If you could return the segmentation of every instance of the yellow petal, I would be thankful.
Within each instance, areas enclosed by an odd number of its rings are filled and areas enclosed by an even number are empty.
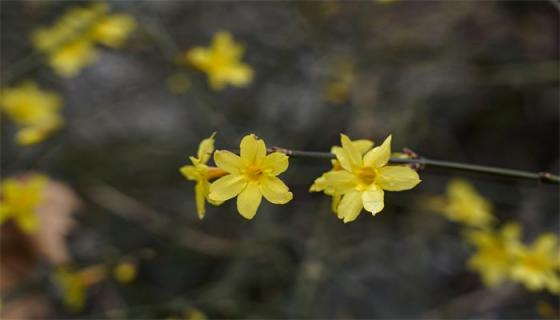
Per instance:
[[[227,31],[220,31],[213,37],[212,44],[212,48],[217,54],[227,58],[233,61],[240,59],[243,54],[244,50],[242,46],[236,44],[233,39],[232,35]]]
[[[383,190],[377,187],[373,186],[367,190],[362,193],[362,199],[363,205],[366,211],[370,212],[374,215],[379,212],[384,208],[384,194]]]
[[[252,219],[255,215],[260,204],[262,199],[262,195],[259,189],[258,183],[254,182],[247,184],[246,188],[240,193],[237,199],[237,207],[239,212],[244,218],[248,219]]]
[[[180,173],[188,179],[193,181],[198,179],[199,175],[197,170],[194,166],[190,165],[186,165],[180,168]]]
[[[503,226],[500,232],[503,238],[508,242],[516,242],[520,241],[522,229],[521,231],[521,225],[518,223],[513,222],[509,222]]]
[[[270,176],[265,176],[259,179],[259,189],[263,196],[270,202],[276,204],[284,204],[292,200],[293,196],[288,187],[279,178]]]
[[[222,177],[215,181],[210,185],[209,192],[209,198],[215,201],[225,201],[230,199],[238,195],[245,187],[247,183],[243,176],[235,175],[230,174],[226,176]]]
[[[244,137],[241,142],[240,147],[240,155],[243,162],[247,164],[252,164],[258,162],[266,157],[266,147],[263,140],[257,138],[253,133]]]
[[[329,184],[326,178],[325,179],[325,175],[322,175],[322,176],[315,179],[309,190],[309,192],[320,192],[326,189],[329,185]]]
[[[215,131],[210,137],[203,140],[202,141],[199,146],[197,156],[200,162],[206,164],[210,158],[211,155],[214,150],[214,143]]]
[[[332,187],[335,194],[339,194],[346,193],[354,189],[356,183],[354,175],[349,172],[340,170],[338,171],[330,171],[324,174],[324,176],[327,181],[328,185]]]
[[[349,137],[343,134],[341,134],[341,144],[343,149],[346,153],[347,159],[350,163],[352,167],[362,166],[362,156],[359,151],[355,148],[352,142],[349,138]]]
[[[362,155],[366,153],[368,151],[374,146],[374,142],[370,140],[364,139],[359,139],[361,140],[356,140],[352,141],[352,143],[355,149]]]
[[[196,67],[202,69],[206,68],[208,64],[210,59],[210,55],[209,51],[205,48],[201,47],[196,47],[194,48],[189,50],[186,55],[185,57],[187,61]]]
[[[338,207],[340,203],[342,196],[340,195],[332,195],[331,208],[331,210],[335,213],[337,213]]]
[[[265,170],[270,174],[274,176],[278,175],[286,171],[289,165],[289,157],[283,153],[279,152],[275,152],[266,156],[262,164]]]
[[[124,42],[124,41],[136,26],[136,22],[134,18],[125,14],[115,14],[107,17],[101,20],[93,26],[90,35],[91,39],[112,48],[119,48]]]
[[[345,170],[351,172],[353,169],[352,164],[347,153],[344,149],[339,147],[335,147],[334,149],[333,147],[332,153],[334,153],[341,167]]]
[[[209,186],[207,181],[199,181],[195,186],[195,198],[198,217],[201,219],[204,218],[205,212],[205,200],[208,195],[209,190]]]
[[[376,177],[375,184],[385,190],[392,191],[398,191],[407,190],[412,188],[416,186],[421,181],[419,178],[418,173],[409,167],[403,166],[387,166],[378,169],[376,173]]]
[[[366,153],[364,157],[364,165],[370,167],[378,168],[384,166],[389,161],[391,154],[391,134],[385,140],[382,145],[374,148]]]
[[[231,84],[238,87],[242,87],[248,84],[252,81],[253,76],[253,72],[252,68],[248,65],[241,63],[233,66],[228,69],[226,74],[227,78]]]
[[[237,155],[229,151],[225,150],[219,150],[214,153],[214,160],[217,166],[222,169],[230,173],[235,174],[239,174],[239,169],[241,165],[241,158]]]
[[[352,191],[347,193],[343,196],[341,201],[337,209],[338,215],[339,218],[343,219],[344,223],[350,222],[356,219],[360,213],[363,207],[362,201],[361,192],[356,191]]]

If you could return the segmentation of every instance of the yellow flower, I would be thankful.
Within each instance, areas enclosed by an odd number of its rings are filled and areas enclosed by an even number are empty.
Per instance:
[[[192,165],[186,165],[180,168],[180,172],[189,180],[196,181],[195,192],[195,196],[197,211],[199,218],[202,219],[205,214],[205,203],[207,199],[211,204],[218,205],[222,203],[219,201],[213,201],[208,198],[209,190],[209,180],[224,176],[227,172],[219,168],[207,166],[207,164],[214,150],[214,141],[215,132],[208,138],[203,140],[200,144],[198,150],[197,157],[189,157],[191,161]]]
[[[240,156],[228,151],[222,150],[214,152],[214,160],[218,167],[228,172],[226,176],[222,177],[211,184],[209,198],[215,201],[225,201],[237,196],[237,208],[240,214],[247,219],[252,219],[255,215],[263,196],[270,202],[276,204],[284,204],[292,200],[293,195],[285,184],[276,176],[287,170],[289,164],[288,156],[279,152],[275,152],[268,155],[264,141],[255,137],[254,133],[243,137],[240,146]]]
[[[75,271],[65,266],[58,268],[54,275],[54,280],[59,287],[63,296],[63,301],[65,306],[72,311],[76,312],[83,309],[86,299],[87,288],[92,285],[104,279],[106,275],[106,271],[104,267],[99,265],[90,267],[77,271]]]
[[[87,7],[73,7],[66,11],[52,26],[38,28],[32,35],[32,43],[37,50],[47,55],[50,66],[60,75],[64,77],[72,77],[78,74],[80,70],[94,62],[97,58],[95,43],[115,48],[120,46],[137,25],[133,17],[125,14],[110,15],[108,5],[104,3],[95,3]]]
[[[336,213],[339,202],[340,204],[341,195],[335,193],[334,186],[330,185],[325,173],[320,177],[316,179],[308,191],[313,192],[323,192],[327,195],[332,197],[331,207],[332,211]],[[363,155],[373,147],[374,143],[369,140],[364,139],[352,141],[353,146]],[[332,169],[328,172],[343,170],[338,160],[333,158],[331,161]],[[331,153],[335,154],[335,151],[341,149],[341,147],[337,146],[331,148]]]
[[[338,217],[346,223],[356,219],[363,208],[374,215],[382,210],[384,206],[384,190],[391,191],[399,191],[411,189],[421,181],[415,170],[405,166],[387,166],[391,153],[390,147],[391,135],[386,139],[381,146],[376,147],[367,152],[363,156],[346,135],[342,134],[341,139],[342,148],[333,151],[343,170],[333,171],[326,173],[325,177],[330,185],[334,187],[334,194],[343,196],[337,208]]]
[[[63,121],[58,112],[62,104],[62,100],[56,93],[47,91],[40,90],[35,83],[27,82],[17,87],[9,88],[4,88],[0,93],[0,107],[17,126],[21,127],[16,138],[18,144],[27,145],[37,143],[43,140],[54,131],[62,126]]]
[[[511,272],[512,279],[522,283],[530,290],[536,291],[537,290],[547,289],[553,293],[560,293],[560,276],[559,272],[560,266],[560,249],[558,246],[558,240],[556,236],[552,234],[546,234],[538,237],[535,241],[532,246],[519,246],[516,251],[517,257],[513,265]]]
[[[115,266],[113,270],[113,274],[116,280],[121,283],[128,283],[135,279],[137,273],[137,269],[136,264],[135,264],[131,262],[121,262]]]
[[[515,223],[511,223],[506,225],[498,232],[488,229],[470,230],[465,233],[467,241],[476,247],[477,251],[468,261],[469,268],[477,272],[481,275],[483,283],[489,287],[494,287],[506,281],[509,277],[512,265],[515,259],[515,252],[521,244],[520,239],[520,234],[521,230],[519,225]]]
[[[43,192],[48,180],[44,175],[35,175],[22,179],[18,179],[10,178],[3,181],[1,185],[0,212],[0,223],[2,224],[11,218],[23,232],[31,233],[37,230],[39,226],[39,222],[36,210],[43,200],[44,192]]]
[[[460,179],[455,179],[450,182],[447,188],[445,203],[439,211],[449,219],[453,221],[460,222],[470,226],[483,227],[489,225],[494,219],[492,212],[492,205],[476,191],[476,190],[468,181]]]
[[[188,50],[185,56],[186,61],[207,74],[209,83],[213,90],[222,90],[226,84],[230,84],[237,87],[242,87],[248,85],[251,81],[253,77],[253,71],[250,66],[240,61],[245,49],[240,45],[235,43],[230,33],[225,31],[222,31],[215,34],[210,48],[198,47]]]

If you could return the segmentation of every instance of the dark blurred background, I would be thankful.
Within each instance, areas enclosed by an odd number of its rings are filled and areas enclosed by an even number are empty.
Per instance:
[[[151,259],[138,259],[138,277],[127,286],[105,280],[88,289],[86,307],[73,314],[60,305],[60,294],[48,281],[30,289],[44,294],[51,303],[49,317],[132,318],[182,317],[186,308],[195,308],[212,318],[540,318],[536,305],[545,300],[558,310],[557,297],[516,288],[485,289],[478,276],[464,266],[472,250],[463,241],[459,226],[423,209],[422,196],[441,194],[451,177],[466,177],[495,205],[495,213],[501,221],[519,220],[529,241],[542,232],[558,232],[559,188],[530,182],[427,169],[421,173],[422,183],[412,191],[386,194],[385,211],[374,217],[364,212],[354,223],[342,224],[330,210],[330,198],[307,192],[314,179],[331,166],[327,160],[293,159],[284,179],[294,193],[294,200],[282,207],[263,202],[255,219],[247,222],[237,214],[234,201],[208,208],[205,220],[199,221],[195,210],[193,184],[177,172],[196,151],[199,141],[217,131],[217,148],[237,148],[241,136],[254,132],[270,145],[313,151],[327,151],[339,142],[339,132],[380,142],[392,133],[394,151],[407,147],[426,157],[533,171],[559,172],[559,7],[552,1],[402,1],[256,2],[110,1],[112,11],[132,14],[139,25],[122,49],[99,49],[100,59],[73,78],[65,80],[35,58],[29,35],[40,25],[49,25],[68,8],[85,4],[77,1],[1,1],[1,70],[5,87],[29,78],[62,96],[66,128],[39,145],[23,148],[13,143],[15,128],[8,119],[2,119],[2,177],[34,170],[70,185],[84,202],[75,219],[79,223],[67,240],[74,265],[83,267],[150,250]],[[203,73],[174,63],[177,54],[195,46],[206,46],[218,30],[227,30],[247,49],[243,60],[254,68],[255,78],[248,87],[212,91]],[[166,84],[178,72],[188,77],[190,88],[182,94],[172,93]],[[48,273],[49,266],[42,264],[33,269],[36,274]]]

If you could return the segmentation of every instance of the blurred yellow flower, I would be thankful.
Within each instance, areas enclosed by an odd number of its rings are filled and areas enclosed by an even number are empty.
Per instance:
[[[95,62],[97,55],[95,47],[96,43],[115,48],[120,47],[124,41],[135,28],[136,24],[134,17],[124,14],[109,15],[109,6],[104,3],[95,3],[87,7],[74,7],[67,10],[51,27],[42,27],[33,32],[31,37],[34,48],[47,55],[50,66],[62,77],[72,77],[76,75],[85,67]]]
[[[518,246],[515,252],[517,257],[514,262],[511,272],[512,279],[522,283],[530,290],[534,291],[539,290],[546,289],[553,293],[560,294],[560,249],[558,246],[558,239],[556,235],[550,234],[545,234],[538,237],[531,246]]]
[[[31,82],[27,82],[19,86],[10,88],[3,88],[0,92],[0,108],[20,128],[17,135],[16,140],[20,145],[31,145],[42,141],[54,131],[62,126],[63,121],[58,112],[62,104],[62,101],[58,94],[48,91],[44,91],[38,88],[37,85]]]
[[[465,234],[467,241],[476,247],[477,251],[468,261],[469,268],[477,272],[481,275],[483,283],[489,287],[494,287],[508,280],[513,263],[516,257],[514,252],[521,246],[520,237],[521,229],[518,223],[508,223],[499,232],[488,229],[476,229],[468,230]]]
[[[275,152],[268,155],[264,141],[257,138],[253,133],[243,138],[240,145],[240,156],[228,151],[222,150],[214,152],[214,160],[218,167],[228,172],[226,176],[222,177],[211,184],[209,198],[215,201],[225,201],[237,196],[237,209],[242,216],[247,219],[252,219],[255,215],[263,196],[270,202],[276,204],[284,204],[292,200],[293,195],[285,184],[276,176],[287,170],[289,163],[288,156],[279,152]]]
[[[445,198],[436,197],[431,203],[431,208],[442,214],[452,221],[463,223],[469,226],[480,227],[484,227],[490,225],[494,220],[492,213],[492,207],[491,203],[481,196],[476,190],[468,181],[461,179],[454,179],[448,184]]]
[[[35,175],[19,179],[9,178],[4,180],[1,185],[0,210],[0,224],[5,223],[8,219],[13,219],[17,226],[23,231],[27,233],[35,232],[39,226],[39,221],[36,210],[43,200],[44,196],[44,189],[48,181],[47,177],[42,175]]]
[[[83,309],[86,299],[86,295],[88,287],[104,279],[106,275],[105,267],[98,265],[90,267],[81,270],[75,271],[65,266],[60,267],[55,271],[54,280],[59,287],[62,293],[64,305],[70,310],[74,312],[77,312]]]
[[[240,45],[235,43],[230,33],[226,31],[220,31],[214,35],[210,48],[196,47],[188,50],[184,57],[186,61],[207,74],[209,83],[212,89],[217,90],[221,90],[228,84],[238,87],[242,87],[247,85],[252,81],[253,75],[252,67],[240,61],[245,49]]]
[[[331,171],[325,174],[326,181],[333,187],[334,193],[343,196],[337,208],[338,217],[346,223],[355,220],[363,208],[374,215],[382,210],[384,206],[384,190],[391,191],[399,191],[411,189],[421,181],[416,171],[406,166],[387,166],[391,153],[391,135],[386,139],[383,144],[370,150],[363,156],[346,135],[341,134],[341,148],[333,150],[343,170]]]
[[[188,157],[191,161],[192,165],[186,165],[180,168],[180,172],[189,180],[196,181],[195,190],[195,196],[197,211],[199,218],[202,219],[205,214],[205,203],[207,199],[211,204],[218,205],[222,203],[219,201],[214,201],[208,198],[209,190],[209,180],[217,178],[226,175],[227,172],[219,168],[207,166],[207,164],[214,150],[215,132],[210,137],[203,140],[200,144],[198,150],[197,157]]]
[[[113,275],[116,280],[121,283],[125,284],[130,282],[135,279],[135,278],[137,274],[137,265],[131,262],[121,262],[114,267],[113,271]]]
[[[309,190],[311,192],[323,192],[327,195],[332,197],[331,207],[332,211],[336,213],[339,202],[340,204],[341,195],[335,193],[334,186],[331,186],[324,173],[321,177],[317,178],[311,186]],[[374,141],[363,139],[359,140],[352,141],[353,146],[359,151],[361,155],[365,154],[368,151],[374,146]],[[331,159],[332,170],[328,172],[344,170],[337,159]],[[331,147],[331,153],[335,154],[335,151],[342,147],[337,146]]]

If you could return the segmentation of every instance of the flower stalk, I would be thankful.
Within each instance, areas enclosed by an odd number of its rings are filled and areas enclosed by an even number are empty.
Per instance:
[[[447,169],[491,175],[520,179],[535,180],[550,184],[560,185],[560,176],[552,174],[548,172],[532,172],[510,169],[495,167],[462,163],[449,161],[431,159],[419,156],[412,152],[408,152],[412,158],[403,158],[391,157],[389,162],[393,164],[410,164],[416,166],[416,168],[421,169],[425,167],[429,167]],[[334,159],[336,155],[326,152],[292,150],[280,147],[271,147],[268,152],[281,152],[294,157],[320,158],[327,159]]]

